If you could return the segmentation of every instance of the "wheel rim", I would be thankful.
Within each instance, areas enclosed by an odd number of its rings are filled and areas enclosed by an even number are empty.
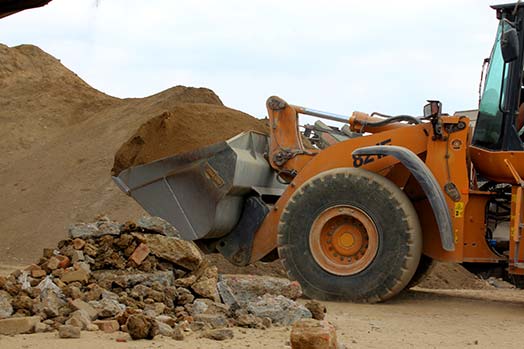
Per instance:
[[[311,228],[309,238],[311,252],[315,260],[320,267],[329,272],[336,275],[346,276],[358,273],[365,269],[372,262],[376,255],[378,250],[378,233],[375,224],[368,215],[361,210],[355,207],[347,205],[341,205],[326,209],[316,217]]]

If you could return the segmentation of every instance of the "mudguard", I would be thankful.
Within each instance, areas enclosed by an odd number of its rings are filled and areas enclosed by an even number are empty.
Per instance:
[[[357,149],[352,153],[355,155],[371,155],[392,156],[399,160],[411,173],[418,182],[426,195],[431,206],[439,229],[441,243],[444,250],[449,251],[454,251],[455,247],[452,226],[452,222],[448,207],[442,189],[430,170],[422,160],[417,155],[407,148],[398,146],[391,146],[380,145],[376,146],[370,146]]]

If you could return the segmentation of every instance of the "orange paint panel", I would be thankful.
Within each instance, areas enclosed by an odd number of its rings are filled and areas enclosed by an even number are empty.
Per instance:
[[[490,198],[488,195],[475,195],[471,194],[469,198],[465,213],[463,252],[464,256],[462,261],[467,262],[496,262],[506,260],[506,257],[497,254],[491,250],[487,243],[485,236],[486,232],[485,213],[487,203]]]
[[[516,183],[513,175],[504,160],[509,160],[516,170],[520,177],[524,177],[524,151],[517,152],[513,151],[491,151],[479,147],[471,146],[470,151],[471,159],[477,171],[485,177],[492,180],[503,183]]]

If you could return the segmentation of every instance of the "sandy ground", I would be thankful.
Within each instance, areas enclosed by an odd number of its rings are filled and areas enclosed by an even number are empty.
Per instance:
[[[473,346],[481,348],[501,347],[506,348],[515,348],[522,347],[522,324],[524,320],[524,290],[431,290],[415,288],[384,304],[326,303],[328,310],[327,319],[336,325],[339,341],[349,348],[408,348],[412,347],[437,348],[452,348]],[[264,330],[252,330],[235,328],[235,337],[231,340],[220,342],[200,338],[195,334],[180,342],[160,336],[151,341],[133,341],[124,333],[111,334],[83,332],[81,339],[59,339],[55,333],[20,335],[12,337],[0,336],[0,348],[31,348],[50,349],[66,345],[71,348],[174,348],[289,348],[289,327]],[[13,267],[1,266],[0,273],[4,274]],[[116,342],[116,338],[124,338],[128,341],[124,343]]]

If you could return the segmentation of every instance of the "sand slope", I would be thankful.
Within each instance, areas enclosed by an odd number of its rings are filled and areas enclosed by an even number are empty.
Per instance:
[[[40,254],[43,247],[55,245],[56,241],[65,236],[67,226],[72,222],[91,219],[99,213],[106,213],[117,220],[124,221],[143,213],[142,209],[118,190],[111,180],[110,173],[115,153],[142,123],[183,103],[200,103],[221,106],[222,102],[211,90],[202,88],[175,87],[145,98],[123,99],[114,98],[92,88],[64,66],[56,59],[35,46],[26,45],[10,48],[0,44],[0,121],[2,126],[0,130],[0,198],[0,260],[15,263],[32,261]]]

